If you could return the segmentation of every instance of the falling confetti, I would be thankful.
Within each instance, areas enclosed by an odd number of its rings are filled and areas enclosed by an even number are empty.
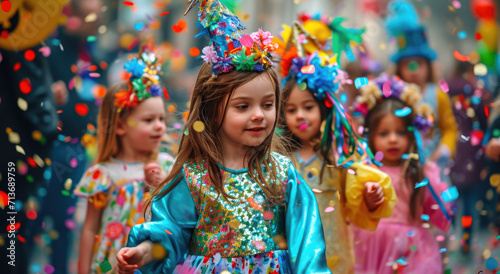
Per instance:
[[[172,28],[175,33],[179,33],[183,31],[184,31],[187,26],[187,24],[185,20],[182,19],[178,21],[177,24],[173,25]]]
[[[368,78],[364,77],[358,77],[360,78],[356,78],[354,82],[355,83],[355,87],[358,89],[363,86],[367,85],[368,83]]]
[[[456,50],[453,52],[453,56],[459,61],[460,61],[464,62],[469,61],[469,57],[464,55],[463,55]]]
[[[5,0],[7,1],[2,1],[1,5],[4,12],[9,12],[11,8],[11,4],[9,0]]]
[[[447,82],[443,79],[442,78],[439,82],[439,86],[440,86],[443,92],[448,93],[449,91],[449,87]]]
[[[25,51],[24,56],[27,61],[33,61],[35,57],[35,52],[33,50],[29,49]]]
[[[313,65],[306,65],[301,68],[301,73],[306,74],[314,74],[315,72],[315,66]]]
[[[104,259],[99,266],[101,270],[102,273],[105,273],[111,270],[112,270],[112,266],[108,260],[106,259]]]
[[[21,80],[19,84],[20,91],[24,94],[27,94],[31,92],[32,88],[31,83],[29,79],[30,78],[26,78],[22,80]]]
[[[44,268],[44,272],[48,274],[50,274],[54,273],[55,269],[52,265],[46,265]]]
[[[194,47],[193,47],[189,50],[189,54],[193,57],[196,57],[200,55],[200,50],[198,48]]]
[[[134,6],[134,3],[130,1],[124,1],[123,4],[127,6]]]
[[[152,252],[153,258],[156,260],[160,260],[164,259],[167,255],[167,251],[166,250],[161,244],[156,243],[153,245]]]
[[[428,178],[424,178],[422,181],[422,182],[416,184],[415,187],[416,188],[418,188],[428,185],[429,181]]]
[[[203,122],[199,121],[195,121],[192,126],[195,131],[199,132],[203,132],[205,130],[205,126]]]
[[[404,107],[404,108],[396,110],[395,113],[396,116],[400,117],[404,117],[408,115],[412,112],[411,108],[407,107]]]
[[[471,226],[472,222],[472,217],[470,216],[463,216],[461,220],[462,226],[462,227],[467,228]]]
[[[458,191],[456,187],[454,186],[453,186],[449,188],[448,189],[441,193],[441,197],[445,203],[455,200],[458,198]]]
[[[429,221],[430,217],[429,219],[429,215],[423,214],[422,213],[421,218],[423,221]]]
[[[84,19],[85,22],[88,23],[93,22],[97,20],[97,14],[94,12],[92,12],[88,14]]]
[[[167,11],[167,12],[160,13],[159,16],[169,15],[167,14],[171,13]]]
[[[28,108],[28,103],[22,98],[18,98],[17,103],[18,107],[23,111],[26,111]]]

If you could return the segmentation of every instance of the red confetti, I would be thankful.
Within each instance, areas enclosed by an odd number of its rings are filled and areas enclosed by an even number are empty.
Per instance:
[[[124,228],[122,224],[118,222],[114,222],[109,224],[108,225],[105,232],[105,236],[110,239],[114,240],[117,239],[123,234]]]
[[[167,12],[160,13],[159,16],[163,16],[168,14],[171,13],[167,11]]]
[[[11,228],[11,224],[8,224],[6,229],[8,232],[12,232],[17,231],[20,227],[20,223],[16,223],[12,225],[12,226]]]
[[[89,110],[87,105],[82,103],[79,103],[75,105],[75,109],[76,113],[80,115],[80,116],[84,116],[88,114],[88,110]]]
[[[27,160],[28,164],[34,168],[37,166],[37,165],[33,158],[29,157],[27,157]]]
[[[478,41],[482,39],[482,37],[480,33],[478,32],[476,32],[475,35],[475,39]]]
[[[200,55],[200,50],[198,48],[194,47],[193,47],[189,50],[189,54],[193,57],[196,57]]]
[[[15,64],[13,68],[15,70],[13,71],[18,71],[20,69],[21,65],[19,62]]]
[[[19,235],[17,235],[17,236],[20,242],[21,241],[23,243],[25,243],[26,239],[25,241],[25,238]]]
[[[165,233],[166,231],[167,233],[172,235],[173,234],[169,231],[165,229]]]
[[[135,38],[130,44],[128,48],[127,47],[128,51],[131,51],[139,42],[139,38]]]
[[[489,109],[487,105],[485,105],[484,108],[484,110],[486,117],[490,117],[489,116],[490,112],[489,114]]]
[[[8,12],[9,12],[11,8],[11,4],[9,0],[5,0],[7,1],[3,1],[1,4],[3,11]]]
[[[3,39],[7,39],[9,36],[9,32],[7,30],[3,30],[0,35],[1,38]]]
[[[177,24],[173,25],[172,28],[175,33],[179,33],[183,31],[187,26],[187,24],[185,20],[182,19],[178,21]]]
[[[100,170],[96,170],[92,176],[92,177],[95,181],[100,175]]]
[[[9,201],[9,199],[8,194],[0,190],[0,196],[1,208],[3,209],[8,205]]]
[[[470,216],[463,216],[461,220],[462,224],[463,227],[466,228],[470,227],[472,222],[472,217]]]
[[[461,54],[456,50],[455,50],[453,54],[454,57],[458,60],[464,62],[469,61],[469,57],[467,56],[465,56]]]
[[[20,91],[24,94],[27,94],[31,92],[32,88],[30,81],[28,78],[24,78],[26,79],[21,80],[19,84]]]
[[[24,56],[27,61],[33,61],[35,57],[35,52],[33,50],[29,49],[25,51]]]
[[[163,86],[164,96],[166,100],[170,100],[170,98],[166,88],[164,87]]]
[[[27,218],[31,220],[35,220],[37,218],[37,214],[36,211],[31,209],[32,210],[28,210],[26,214]]]
[[[123,4],[127,6],[132,6],[135,4],[133,2],[129,1],[124,1]]]

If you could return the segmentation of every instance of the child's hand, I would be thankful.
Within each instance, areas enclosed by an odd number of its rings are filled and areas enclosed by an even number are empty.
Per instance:
[[[500,160],[500,140],[497,138],[492,138],[488,143],[485,148],[485,153],[487,157],[496,162],[499,162]]]
[[[145,182],[149,185],[153,187],[160,185],[160,184],[166,177],[166,173],[165,173],[157,162],[152,162],[148,163],[144,166]]]
[[[369,210],[372,211],[376,209],[379,205],[383,203],[384,199],[384,194],[383,189],[379,183],[371,182],[366,182],[364,186],[364,196],[365,202]]]
[[[118,269],[118,273],[122,274],[126,274],[133,273],[144,265],[144,253],[142,253],[139,247],[135,247],[131,248],[126,247],[121,249],[116,256]]]

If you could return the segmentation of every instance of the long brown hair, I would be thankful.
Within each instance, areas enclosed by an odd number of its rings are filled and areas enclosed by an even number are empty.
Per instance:
[[[403,166],[402,176],[405,182],[409,182],[408,186],[412,192],[410,200],[410,212],[411,216],[415,221],[418,217],[418,210],[423,203],[424,193],[424,188],[414,188],[415,184],[421,182],[424,178],[423,172],[419,160],[409,157],[405,160],[401,159],[401,163]],[[369,111],[365,120],[365,127],[368,131],[368,143],[369,147],[372,151],[376,151],[373,141],[374,137],[373,135],[376,131],[383,117],[390,114],[394,115],[395,111],[409,106],[400,100],[393,98],[388,98],[377,104],[374,108]],[[402,120],[410,140],[410,144],[408,153],[412,153],[417,154],[417,149],[415,137],[413,133],[409,131],[409,128],[413,128],[413,123],[415,116],[414,111],[411,114],[403,117],[396,117]]]
[[[323,162],[321,169],[319,173],[319,183],[321,184],[323,180],[323,174],[326,167],[330,165],[330,166],[335,165],[335,157],[333,153],[333,145],[328,151],[321,147],[321,139],[324,134],[328,134],[328,138],[332,138],[332,132],[326,132],[321,133],[321,130],[311,141],[314,151],[319,152],[319,156],[322,158]],[[301,146],[301,141],[291,132],[286,124],[286,111],[285,108],[282,112],[282,118],[281,123],[283,126],[284,131],[284,135],[287,139],[291,141],[285,143],[288,151],[297,151]],[[285,105],[293,89],[298,84],[294,78],[290,78],[286,83],[282,90],[282,94],[284,105]],[[316,103],[319,105],[321,117],[321,122],[325,121],[327,114],[327,109],[323,102],[319,101],[313,96]],[[311,92],[307,88],[304,92]]]
[[[280,112],[281,98],[277,74],[273,68],[261,72],[251,71],[234,71],[214,76],[212,76],[211,65],[203,64],[199,71],[190,103],[189,115],[183,130],[189,133],[182,136],[179,146],[178,154],[171,170],[166,179],[159,185],[148,199],[144,208],[148,208],[155,197],[160,198],[167,194],[181,182],[184,163],[194,160],[204,160],[206,164],[210,182],[224,199],[232,199],[224,190],[224,183],[220,169],[217,163],[223,162],[223,156],[220,149],[222,145],[219,135],[227,109],[227,104],[235,89],[247,83],[261,75],[270,79],[275,89],[276,117]],[[274,167],[277,165],[271,154],[272,149],[281,147],[279,138],[273,138],[278,118],[277,116],[272,132],[261,145],[250,148],[245,156],[248,161],[248,170],[251,177],[262,189],[268,198],[276,204],[280,204],[284,201],[283,189],[278,188],[277,184],[271,184],[267,183],[262,170],[262,165],[269,167],[271,179],[276,182],[277,175]],[[206,126],[202,132],[192,131],[193,123],[200,121]]]
[[[101,163],[109,161],[121,150],[121,146],[120,141],[116,132],[116,128],[119,120],[125,121],[125,120],[133,110],[133,107],[129,109],[125,108],[120,111],[115,104],[115,95],[119,93],[122,90],[129,90],[129,83],[123,82],[111,86],[107,91],[102,101],[99,111],[97,123],[97,128],[98,150],[96,159],[96,163]],[[155,150],[150,152],[150,153],[145,161],[155,159],[158,152],[159,151]]]

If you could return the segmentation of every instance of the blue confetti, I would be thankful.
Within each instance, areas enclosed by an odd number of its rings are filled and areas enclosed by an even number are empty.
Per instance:
[[[52,176],[51,169],[47,169],[43,172],[43,176],[45,180],[50,180],[50,179]]]
[[[354,82],[355,84],[355,86],[358,90],[361,86],[362,87],[368,84],[368,78],[366,77],[358,77],[360,78],[356,78]]]
[[[415,187],[416,188],[418,188],[428,185],[429,181],[428,178],[424,178],[422,181],[422,182],[416,184]]]
[[[449,188],[448,189],[441,193],[441,197],[443,201],[444,202],[446,203],[457,199],[458,197],[458,191],[456,187],[454,186],[453,186]]]
[[[31,265],[30,268],[31,272],[36,273],[38,273],[42,271],[42,266],[41,268],[40,264],[35,263]]]
[[[460,39],[465,39],[467,37],[467,33],[465,31],[461,31],[457,33],[457,37]]]
[[[47,195],[47,191],[46,188],[39,188],[38,191],[37,190],[39,196],[44,197]]]
[[[442,248],[438,251],[441,253],[447,252],[446,251],[447,249],[446,248]]]
[[[485,265],[488,270],[493,270],[497,268],[498,266],[498,262],[492,257],[491,257],[487,259]]]
[[[401,258],[396,261],[398,264],[406,266],[407,264],[406,260],[408,260],[404,257]]]
[[[143,30],[144,26],[144,23],[140,22],[138,22],[134,25],[134,29],[138,31],[139,31]]]
[[[411,108],[406,107],[402,109],[400,109],[395,111],[395,115],[399,117],[404,117],[408,115],[412,112]]]
[[[347,95],[345,94],[341,94],[340,98],[341,102],[342,103],[346,103],[347,101]]]
[[[416,233],[414,231],[410,231],[410,233],[409,231],[407,235],[410,237],[411,237]]]
[[[425,221],[429,221],[429,219],[430,219],[428,215],[424,214],[422,214],[421,217],[421,219]]]
[[[471,100],[472,104],[477,105],[481,102],[481,98],[474,95],[471,97]]]

